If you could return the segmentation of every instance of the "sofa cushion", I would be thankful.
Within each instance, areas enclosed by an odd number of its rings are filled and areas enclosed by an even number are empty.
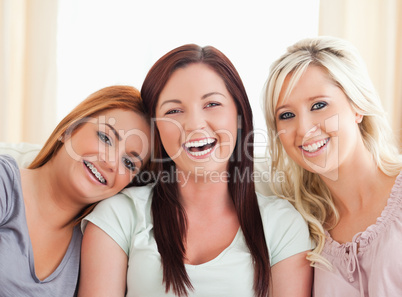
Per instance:
[[[16,158],[17,163],[20,167],[25,168],[29,166],[29,165],[34,159],[40,150],[42,145],[27,143],[10,143],[0,142],[0,154],[6,154],[11,155],[15,160]]]

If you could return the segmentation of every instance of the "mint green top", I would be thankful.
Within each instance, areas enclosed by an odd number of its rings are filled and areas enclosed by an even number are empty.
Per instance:
[[[126,188],[122,193],[103,201],[97,205],[93,212],[83,220],[82,228],[85,229],[86,223],[90,221],[105,231],[128,255],[127,296],[132,297],[147,297],[176,296],[170,291],[165,294],[165,286],[162,282],[162,268],[156,242],[153,235],[153,225],[151,213],[152,186]],[[239,229],[232,243],[214,259],[199,265],[185,265],[187,272],[195,290],[188,295],[192,297],[215,297],[222,296],[241,297],[254,296],[253,285],[253,279],[254,275],[251,255],[247,247],[242,231]],[[257,193],[270,259],[271,266],[293,255],[312,249],[313,245],[309,237],[308,227],[304,220],[289,202],[274,196],[266,197]]]

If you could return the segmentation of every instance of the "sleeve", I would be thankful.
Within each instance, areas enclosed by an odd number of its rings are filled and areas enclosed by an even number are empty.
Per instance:
[[[94,210],[83,219],[81,224],[82,232],[84,232],[88,221],[96,225],[112,238],[125,252],[129,256],[131,244],[134,236],[148,225],[152,219],[150,213],[152,186],[144,186],[142,187],[133,187],[124,189],[122,192],[110,198],[108,198],[98,203]]]
[[[299,212],[287,201],[274,196],[265,197],[261,195],[259,195],[261,213],[270,259],[271,266],[287,258],[302,252],[312,250],[314,247],[313,241],[311,240],[307,224]]]
[[[113,239],[124,251],[128,256],[131,242],[131,238],[133,231],[133,227],[135,219],[134,206],[130,198],[123,194],[118,194],[100,202],[94,209],[94,210],[83,219],[81,223],[81,227],[83,234],[85,231],[85,227],[89,221],[101,229]]]
[[[15,182],[16,179],[19,175],[19,170],[15,161],[12,157],[5,155],[0,155],[0,226],[4,224],[4,223],[8,218],[9,211],[12,207],[13,199],[10,198],[14,196]]]

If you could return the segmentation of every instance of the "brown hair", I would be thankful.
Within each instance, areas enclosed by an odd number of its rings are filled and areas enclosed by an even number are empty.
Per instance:
[[[88,117],[94,116],[102,112],[113,109],[119,109],[130,110],[144,116],[144,118],[148,119],[141,98],[140,93],[136,88],[129,86],[116,85],[103,88],[95,92],[90,95],[70,112],[56,127],[32,163],[28,167],[29,169],[33,169],[41,167],[54,157],[63,145],[63,142],[59,140],[67,133],[73,133],[71,130],[76,129],[83,120]],[[83,211],[79,216],[78,221],[87,214],[94,208],[95,204],[92,204]]]
[[[201,63],[206,65],[216,72],[224,81],[227,89],[235,101],[239,115],[239,122],[238,139],[233,153],[229,161],[229,179],[228,186],[246,242],[252,256],[254,267],[254,287],[255,295],[259,297],[267,296],[270,274],[269,256],[257,199],[254,184],[251,178],[240,182],[235,176],[253,172],[253,127],[252,112],[245,89],[239,75],[230,60],[222,53],[213,47],[209,46],[203,48],[197,45],[189,44],[177,48],[164,55],[155,63],[146,76],[141,91],[141,95],[150,118],[154,118],[157,103],[161,92],[175,70],[194,63]],[[193,288],[184,265],[185,248],[183,242],[186,232],[186,214],[178,199],[178,188],[176,182],[168,183],[157,181],[153,191],[152,210],[154,225],[154,233],[163,266],[163,279],[166,285],[166,293],[172,287],[173,292],[179,296],[188,296],[187,290]],[[170,172],[171,168],[175,166],[174,162],[170,159],[163,147],[157,130],[154,134],[154,146],[152,155],[160,160],[169,160],[157,163],[157,170]]]

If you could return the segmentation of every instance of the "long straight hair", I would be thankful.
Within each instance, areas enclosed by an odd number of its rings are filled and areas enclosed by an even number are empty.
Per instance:
[[[241,182],[236,178],[239,174],[244,177],[253,172],[253,122],[251,109],[246,92],[240,77],[233,65],[225,55],[212,46],[202,47],[193,44],[189,44],[177,48],[167,53],[155,63],[146,76],[141,90],[141,94],[146,109],[151,119],[155,117],[157,103],[161,92],[175,70],[196,63],[201,63],[208,66],[222,78],[237,107],[241,127],[238,131],[238,139],[228,165],[229,177],[228,186],[246,242],[252,256],[254,268],[254,291],[256,296],[260,297],[267,296],[270,276],[270,265],[268,251],[253,180],[249,178]],[[179,195],[177,182],[166,183],[157,181],[153,191],[152,211],[154,223],[154,233],[163,266],[163,278],[167,293],[171,288],[177,296],[188,296],[188,291],[193,289],[190,279],[185,269],[184,262],[185,251],[184,242],[187,224],[186,213],[178,199]],[[175,165],[164,149],[158,132],[153,134],[154,140],[153,157],[166,161],[157,163],[157,170],[171,172]]]

